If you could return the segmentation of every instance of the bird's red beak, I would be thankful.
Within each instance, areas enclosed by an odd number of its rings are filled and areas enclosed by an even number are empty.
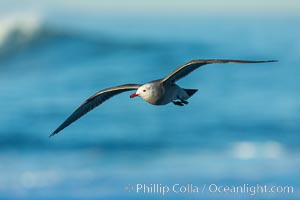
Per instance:
[[[138,94],[134,93],[130,95],[130,98],[133,98],[139,96]]]

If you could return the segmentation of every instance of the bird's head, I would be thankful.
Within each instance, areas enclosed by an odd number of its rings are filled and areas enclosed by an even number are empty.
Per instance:
[[[136,92],[130,95],[130,98],[133,98],[139,96],[143,98],[143,99],[147,101],[148,100],[152,98],[154,92],[153,91],[153,84],[149,83],[148,83],[146,84],[145,84],[139,87]]]

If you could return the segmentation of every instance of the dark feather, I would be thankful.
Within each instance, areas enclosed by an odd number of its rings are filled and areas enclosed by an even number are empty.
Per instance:
[[[96,93],[90,97],[85,101],[67,118],[50,136],[50,137],[56,134],[65,128],[84,115],[110,98],[120,93],[132,90],[136,90],[141,85],[137,84],[124,84],[126,85],[122,85],[105,89],[100,91]]]
[[[173,83],[184,77],[193,71],[200,67],[208,64],[219,63],[239,63],[243,64],[248,63],[259,63],[274,62],[278,62],[275,60],[255,61],[247,60],[231,60],[215,59],[212,59],[208,60],[193,60],[181,66],[176,69],[171,73],[169,75],[162,79],[162,82],[166,84]]]

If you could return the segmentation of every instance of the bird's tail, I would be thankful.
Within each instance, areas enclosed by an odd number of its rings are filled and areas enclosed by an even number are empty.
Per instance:
[[[188,95],[190,97],[198,91],[197,89],[184,89],[185,91]]]

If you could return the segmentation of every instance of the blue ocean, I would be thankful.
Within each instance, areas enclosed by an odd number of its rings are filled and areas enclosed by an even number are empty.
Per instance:
[[[79,200],[94,199],[300,199],[300,58],[300,18],[196,17],[170,18],[149,17],[133,18],[111,18],[75,16],[71,20],[62,16],[42,17],[37,15],[8,18],[0,27],[0,137],[0,199],[12,200],[19,199]],[[189,105],[181,107],[170,104],[163,106],[154,106],[144,102],[141,98],[129,99],[130,93],[123,93],[109,100],[53,137],[48,137],[81,103],[96,92],[105,88],[128,83],[144,83],[166,76],[177,67],[193,59],[215,59],[279,60],[277,63],[251,64],[215,64],[202,67],[178,82],[181,87],[200,89],[189,101]]]

